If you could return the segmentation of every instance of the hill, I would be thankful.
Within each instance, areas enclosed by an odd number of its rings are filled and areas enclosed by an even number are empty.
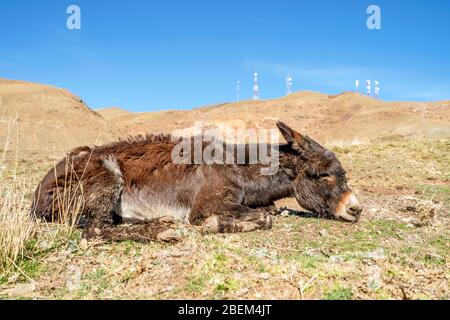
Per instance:
[[[114,125],[130,134],[141,134],[145,132],[172,132],[173,130],[192,127],[196,121],[201,121],[204,127],[218,127],[224,130],[231,128],[274,128],[276,121],[281,120],[324,143],[367,141],[381,138],[398,137],[412,138],[425,137],[450,137],[450,101],[428,103],[408,102],[387,102],[359,94],[348,92],[338,95],[328,95],[315,92],[301,91],[280,99],[253,101],[244,101],[194,109],[190,111],[168,111],[128,114],[113,118]],[[101,114],[112,113],[114,110],[103,110]]]
[[[19,139],[9,139],[13,145],[17,142],[20,150],[57,151],[65,150],[81,145],[99,144],[116,139],[121,136],[164,132],[169,133],[179,129],[185,129],[188,134],[192,132],[195,122],[201,122],[204,128],[217,127],[223,131],[227,129],[258,128],[273,129],[277,120],[283,121],[323,143],[338,145],[345,145],[386,138],[437,138],[450,136],[450,101],[428,103],[408,102],[388,102],[355,93],[348,92],[337,95],[328,95],[316,92],[302,91],[275,100],[244,101],[207,106],[185,111],[168,111],[135,113],[116,107],[92,110],[78,97],[67,90],[29,82],[0,79],[0,140],[6,142],[9,133],[19,128]]]
[[[100,143],[114,139],[115,135],[110,124],[99,114],[91,109],[78,97],[66,90],[44,85],[29,82],[0,79],[0,141],[10,141],[12,149],[16,143],[20,150],[31,150],[48,151],[66,149],[85,144]],[[17,141],[16,136],[17,128],[19,133]]]

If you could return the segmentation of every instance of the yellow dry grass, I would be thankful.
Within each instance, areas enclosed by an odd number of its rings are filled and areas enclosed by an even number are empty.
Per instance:
[[[0,165],[0,270],[9,270],[15,265],[15,261],[24,253],[25,244],[32,236],[35,230],[33,222],[29,213],[29,203],[26,197],[26,192],[30,187],[30,182],[17,177],[15,168],[9,177],[5,177],[6,165],[6,156],[10,143],[10,138],[16,126],[15,122],[10,121],[8,124],[8,134],[3,146]],[[8,183],[4,182],[7,179],[11,181]]]

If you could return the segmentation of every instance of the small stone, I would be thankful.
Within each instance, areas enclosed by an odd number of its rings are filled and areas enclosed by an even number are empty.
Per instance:
[[[270,274],[268,273],[262,273],[258,275],[258,278],[264,280],[268,280],[270,278]]]
[[[320,230],[319,233],[320,235],[325,237],[328,236],[328,231],[324,229]]]
[[[423,269],[423,267],[421,263],[416,261],[412,261],[411,264],[411,266],[415,268],[416,270],[417,271],[421,271],[419,270]]]
[[[79,248],[83,251],[86,251],[88,248],[88,241],[86,239],[82,239],[79,244]]]
[[[265,248],[261,248],[257,249],[254,249],[252,253],[252,255],[258,258],[263,258],[268,256],[269,254],[268,250]]]
[[[164,293],[172,291],[176,289],[176,286],[172,285],[173,286],[170,286],[163,288],[160,290],[159,290],[158,294]]]
[[[289,211],[287,210],[283,210],[285,211],[282,211],[280,215],[283,217],[288,217],[289,215]]]
[[[179,251],[175,251],[168,254],[170,255],[168,256],[172,257],[177,258],[181,257],[185,255],[184,252]]]
[[[241,297],[246,295],[249,291],[249,289],[245,288],[244,288],[240,290],[235,294],[239,297]]]
[[[365,256],[366,258],[374,260],[381,260],[385,259],[385,253],[383,248],[379,248],[373,251],[368,252]]]
[[[51,248],[52,247],[52,243],[50,241],[44,240],[39,243],[39,247],[43,250],[47,250]]]
[[[445,261],[445,258],[444,257],[437,254],[432,253],[428,253],[425,255],[425,259],[430,260],[441,261]]]
[[[329,257],[330,262],[342,262],[344,261],[344,257],[339,255],[334,255]]]
[[[164,231],[157,234],[157,239],[163,242],[178,242],[179,240],[179,239],[174,229],[168,229]]]
[[[33,283],[21,283],[5,291],[9,296],[14,297],[23,297],[29,295],[35,291],[37,286]]]
[[[305,254],[312,257],[317,257],[321,255],[317,252],[317,249],[314,249],[310,248],[306,250],[305,249]]]

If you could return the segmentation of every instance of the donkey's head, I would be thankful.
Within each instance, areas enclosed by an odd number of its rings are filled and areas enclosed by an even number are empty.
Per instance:
[[[282,122],[278,122],[277,126],[288,143],[288,148],[298,159],[297,175],[294,184],[294,191],[296,199],[303,208],[310,210],[318,214],[346,221],[353,222],[358,220],[362,211],[354,194],[347,184],[346,173],[341,164],[336,157],[334,153],[328,150],[310,138],[295,131]]]

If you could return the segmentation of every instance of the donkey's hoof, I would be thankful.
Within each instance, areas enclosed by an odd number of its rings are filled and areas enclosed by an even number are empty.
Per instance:
[[[177,235],[175,229],[169,228],[171,229],[167,229],[157,234],[157,238],[159,241],[166,242],[179,242],[180,240],[180,239]]]
[[[208,234],[214,233],[218,233],[219,231],[219,218],[216,216],[212,216],[208,218],[207,218],[202,225],[201,231],[200,232],[205,235]]]
[[[162,223],[170,225],[175,225],[176,223],[176,222],[174,218],[170,216],[164,216],[160,218],[159,217],[159,221]]]
[[[266,229],[267,230],[272,228],[272,218],[269,214],[265,217],[264,222],[263,229]]]
[[[279,216],[283,214],[284,212],[288,210],[287,207],[279,207],[281,208],[276,208],[269,213],[274,216]]]

